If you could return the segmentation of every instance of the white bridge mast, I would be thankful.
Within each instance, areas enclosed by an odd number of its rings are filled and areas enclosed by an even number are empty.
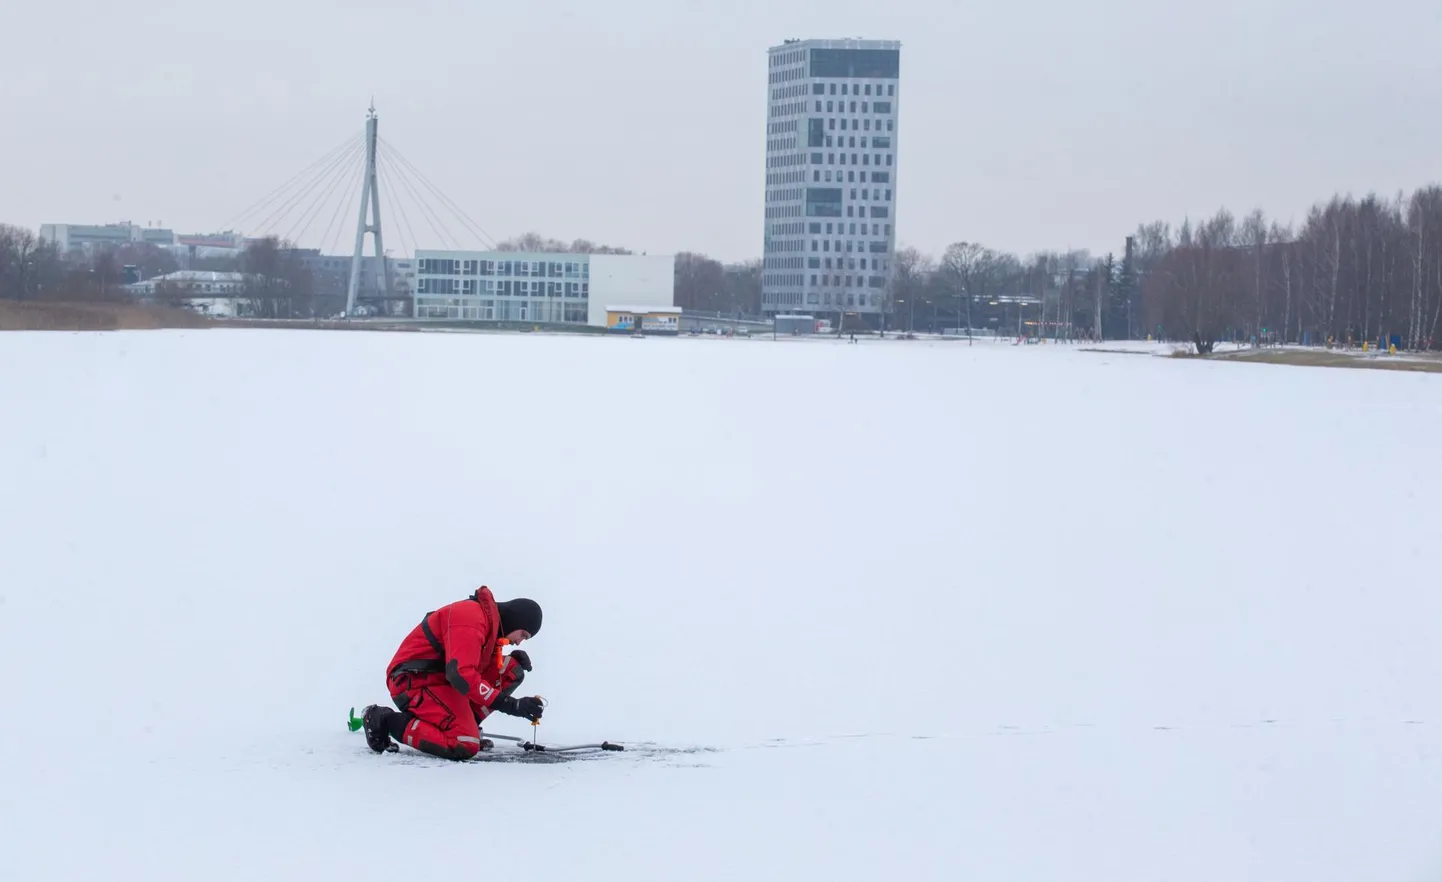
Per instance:
[[[391,296],[389,272],[383,244],[376,156],[378,131],[378,118],[372,101],[366,120],[366,161],[356,237],[347,295],[346,316],[354,315],[360,280],[365,234],[373,233],[376,258],[380,266],[382,292],[387,299]],[[366,219],[368,207],[371,214],[371,223],[367,223]]]

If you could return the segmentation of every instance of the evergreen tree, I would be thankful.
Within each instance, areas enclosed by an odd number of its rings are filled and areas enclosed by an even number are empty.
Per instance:
[[[1133,339],[1139,336],[1141,310],[1140,305],[1140,289],[1134,253],[1134,237],[1127,237],[1124,257],[1120,265],[1114,265],[1113,303],[1115,309],[1114,324],[1116,337],[1129,339]],[[1109,265],[1114,263],[1109,256]]]

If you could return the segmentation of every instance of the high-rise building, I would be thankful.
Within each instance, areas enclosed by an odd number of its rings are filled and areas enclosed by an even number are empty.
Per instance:
[[[762,311],[879,314],[886,306],[887,285],[895,249],[896,165],[900,42],[881,40],[844,39],[840,40],[791,40],[769,50],[765,223]]]

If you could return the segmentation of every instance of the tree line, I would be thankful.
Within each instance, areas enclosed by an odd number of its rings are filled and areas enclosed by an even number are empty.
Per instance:
[[[1283,224],[1256,210],[1240,220],[1227,208],[1200,222],[1185,220],[1175,227],[1164,220],[1142,224],[1127,238],[1121,255],[1096,259],[1086,251],[1040,252],[1023,258],[966,241],[949,245],[938,258],[907,247],[896,253],[889,282],[887,320],[892,328],[938,331],[955,327],[993,333],[1073,339],[1153,338],[1188,341],[1198,353],[1210,353],[1219,341],[1352,346],[1398,343],[1405,349],[1436,349],[1442,325],[1442,187],[1433,184],[1393,198],[1337,196],[1313,206],[1300,225]]]
[[[761,295],[762,263],[759,259],[733,264],[724,264],[703,254],[691,252],[682,252],[675,255],[674,284],[675,305],[689,310],[715,313],[736,318],[758,316],[761,311]]]
[[[175,252],[149,243],[134,242],[103,249],[63,252],[53,242],[43,241],[31,229],[0,223],[0,299],[39,302],[129,302],[134,300],[126,286],[128,282],[158,278],[182,269]],[[292,245],[272,237],[253,241],[238,256],[197,259],[190,268],[203,271],[243,273],[244,279],[238,298],[245,303],[247,313],[256,317],[279,318],[311,317],[328,305],[318,303],[311,274]],[[179,306],[205,293],[185,284],[161,281],[149,301],[160,305]]]
[[[27,301],[122,301],[129,298],[123,287],[126,282],[124,267],[134,266],[151,276],[172,272],[179,267],[174,255],[149,243],[132,243],[91,254],[64,254],[53,243],[42,240],[31,229],[0,223],[0,299]]]
[[[240,314],[252,318],[281,319],[323,318],[333,316],[343,308],[344,298],[333,293],[328,296],[319,290],[314,273],[301,256],[303,252],[291,242],[272,236],[249,241],[238,255],[199,257],[189,261],[189,268],[200,272],[239,273],[243,279],[237,297]],[[156,284],[151,301],[160,305],[178,307],[203,294],[190,284],[161,281]]]
[[[884,314],[847,317],[846,327],[869,323],[880,330],[937,332],[951,328],[976,328],[998,334],[1039,334],[1045,328],[1049,334],[1065,336],[1093,335],[1095,305],[1100,301],[1107,337],[1129,337],[1128,303],[1131,307],[1131,328],[1141,321],[1134,297],[1118,279],[1119,270],[1110,259],[1097,263],[1087,251],[1042,252],[1023,258],[967,241],[948,246],[939,258],[910,247],[899,248],[892,261]],[[676,255],[675,305],[695,310],[758,316],[761,311],[761,260],[726,265],[701,253],[683,252]],[[818,315],[835,314],[837,307],[811,306],[803,308]]]
[[[601,254],[630,255],[632,251],[623,247],[599,245],[586,239],[576,239],[569,243],[547,237],[535,232],[528,232],[514,238],[500,241],[495,244],[493,250],[501,252]]]
[[[1297,228],[1270,221],[1258,210],[1239,221],[1227,209],[1200,223],[1184,222],[1175,230],[1161,221],[1141,227],[1135,239],[1145,321],[1167,335],[1191,341],[1198,352],[1210,352],[1218,340],[1347,345],[1399,343],[1406,349],[1435,349],[1442,312],[1442,187],[1431,185],[1394,198],[1337,196],[1313,207]]]
[[[1121,257],[1094,258],[1088,251],[1043,251],[1023,257],[967,241],[951,244],[938,257],[904,246],[894,255],[882,316],[860,317],[892,330],[968,329],[991,334],[1079,339],[1155,338],[1187,341],[1206,354],[1220,341],[1354,345],[1397,342],[1406,349],[1436,349],[1442,324],[1442,186],[1431,185],[1392,198],[1337,196],[1313,206],[1299,225],[1281,223],[1256,210],[1241,219],[1225,208],[1204,221],[1142,223],[1126,240]],[[23,300],[125,300],[124,266],[136,266],[147,279],[179,268],[172,252],[139,242],[92,254],[63,254],[28,229],[0,224],[0,298]],[[336,308],[319,297],[309,271],[291,244],[272,238],[253,242],[237,257],[196,260],[191,268],[244,273],[251,313],[265,317],[306,317]],[[675,303],[687,309],[750,317],[761,312],[761,261],[725,264],[697,252],[680,252],[675,263]],[[501,251],[630,254],[630,250],[579,239],[569,243],[528,232],[496,245]],[[187,291],[161,285],[156,299],[180,302]]]

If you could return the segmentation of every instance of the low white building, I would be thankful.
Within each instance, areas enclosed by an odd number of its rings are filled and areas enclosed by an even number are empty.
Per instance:
[[[126,290],[136,297],[146,300],[162,300],[168,304],[176,304],[207,315],[227,317],[246,315],[249,311],[249,303],[245,296],[249,275],[237,272],[214,272],[185,270],[158,276],[125,286]]]
[[[417,251],[415,261],[414,314],[416,318],[507,322],[607,325],[607,304],[669,307],[674,305],[674,256],[549,253],[431,251]]]

